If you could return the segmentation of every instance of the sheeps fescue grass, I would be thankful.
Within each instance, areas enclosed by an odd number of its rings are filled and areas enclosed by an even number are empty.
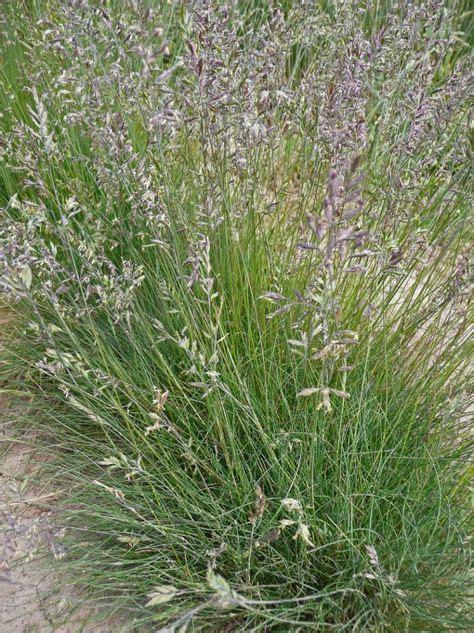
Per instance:
[[[1,285],[14,317],[1,371],[6,391],[29,404],[22,421],[33,424],[47,458],[43,472],[65,490],[59,509],[67,531],[58,566],[105,618],[119,611],[121,630],[203,631],[460,630],[469,628],[469,487],[466,371],[469,357],[469,276],[468,47],[469,15],[463,2],[430,3],[380,2],[109,2],[19,2],[2,21],[2,155],[0,165],[2,216]]]

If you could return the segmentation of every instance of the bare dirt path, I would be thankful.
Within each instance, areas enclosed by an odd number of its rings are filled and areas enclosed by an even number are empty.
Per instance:
[[[37,463],[30,447],[31,438],[13,442],[8,435],[9,408],[6,399],[0,395],[0,611],[0,632],[5,633],[34,633],[54,631],[60,633],[105,633],[120,632],[120,626],[91,624],[91,610],[78,605],[77,596],[56,576],[47,570],[48,558],[61,557],[64,553],[61,541],[62,531],[55,520],[54,509],[54,493],[40,486],[35,475]]]
[[[31,482],[31,476],[34,472],[29,451],[25,445],[11,443],[6,435],[7,425],[3,425],[0,474],[0,516],[1,520],[0,535],[0,621],[7,632],[29,632],[45,630],[54,627],[54,616],[47,598],[49,583],[41,564],[41,557],[50,554],[48,543],[54,536],[54,529],[51,523],[49,512],[38,497],[42,496]],[[7,416],[8,405],[0,400],[3,422]]]

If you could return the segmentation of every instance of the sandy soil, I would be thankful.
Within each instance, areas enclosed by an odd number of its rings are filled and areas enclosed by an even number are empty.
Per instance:
[[[51,504],[54,500],[54,494],[40,488],[35,479],[35,461],[28,446],[28,438],[22,443],[9,441],[8,430],[9,409],[5,398],[0,398],[1,419],[0,452],[0,618],[1,630],[7,633],[31,633],[39,631],[59,631],[63,633],[72,633],[78,631],[91,631],[95,629],[79,623],[75,626],[63,624],[76,605],[72,593],[48,572],[44,563],[53,556],[60,557],[64,554],[61,540],[62,530],[55,522]],[[78,615],[76,621],[83,618]],[[101,632],[108,630],[102,627]]]
[[[54,532],[49,511],[44,503],[47,499],[38,499],[38,491],[29,482],[33,470],[28,449],[24,445],[12,444],[2,436],[2,459],[0,469],[0,539],[0,621],[8,632],[33,631],[44,630],[54,625],[54,618],[48,598],[49,581],[45,576],[40,559],[49,553],[48,541],[53,542]],[[4,402],[2,408],[4,417],[7,408]]]
[[[8,425],[3,423],[8,417],[8,405],[0,398],[2,429],[0,440],[0,631],[7,633],[32,633],[46,631],[53,631],[61,633],[105,633],[120,631],[120,627],[88,624],[92,612],[80,606],[72,591],[50,572],[46,572],[48,558],[62,556],[64,551],[61,539],[63,533],[54,516],[54,494],[38,486],[35,476],[36,463],[27,442],[23,443],[12,443],[7,436]]]

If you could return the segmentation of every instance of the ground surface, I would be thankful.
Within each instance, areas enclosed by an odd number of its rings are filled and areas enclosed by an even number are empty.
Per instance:
[[[105,633],[121,630],[112,626],[86,624],[90,612],[78,606],[77,597],[44,567],[49,557],[62,556],[61,529],[55,520],[53,509],[54,494],[39,487],[35,481],[35,461],[27,444],[11,443],[4,426],[1,437],[0,482],[0,630],[6,633],[31,633],[43,631],[53,631],[61,633]],[[5,401],[0,400],[3,420],[8,417],[8,407]],[[75,624],[66,623],[72,611]]]
[[[27,434],[20,440],[12,442],[10,422],[13,413],[7,397],[0,393],[0,632],[5,633],[30,633],[54,631],[60,633],[105,633],[120,631],[120,627],[88,624],[91,615],[90,610],[81,607],[77,598],[57,577],[48,572],[45,564],[54,557],[61,557],[64,552],[62,544],[62,530],[54,516],[54,499],[57,491],[41,486],[35,473],[38,462],[32,451],[33,437]],[[6,315],[0,311],[0,326],[6,323]]]
[[[51,524],[51,516],[44,503],[48,499],[38,499],[37,491],[29,482],[32,470],[32,466],[28,449],[20,444],[11,445],[3,438],[0,490],[0,508],[2,521],[1,534],[0,616],[0,620],[7,631],[38,631],[53,627],[55,614],[51,608],[50,583],[42,567],[40,558],[48,551],[48,541],[54,537],[54,529]]]
[[[11,443],[8,437],[8,405],[4,398],[0,403],[2,415],[0,482],[0,620],[3,631],[14,632],[56,631],[69,632],[84,630],[82,626],[63,625],[69,611],[73,606],[69,592],[45,570],[46,557],[62,556],[61,529],[55,524],[51,504],[55,494],[41,489],[34,481],[35,463],[27,443]]]

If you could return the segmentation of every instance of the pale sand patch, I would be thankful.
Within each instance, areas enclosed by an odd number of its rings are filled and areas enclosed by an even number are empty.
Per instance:
[[[91,632],[104,633],[121,630],[111,626],[86,624],[91,613],[78,605],[78,601],[71,590],[56,577],[46,570],[48,557],[62,556],[61,529],[55,521],[53,509],[54,494],[39,486],[35,477],[36,462],[27,442],[11,442],[7,435],[8,409],[7,403],[3,397],[0,401],[2,428],[0,440],[0,629],[6,633],[32,633],[42,631],[55,631],[61,633]],[[71,615],[75,624],[67,622]]]

